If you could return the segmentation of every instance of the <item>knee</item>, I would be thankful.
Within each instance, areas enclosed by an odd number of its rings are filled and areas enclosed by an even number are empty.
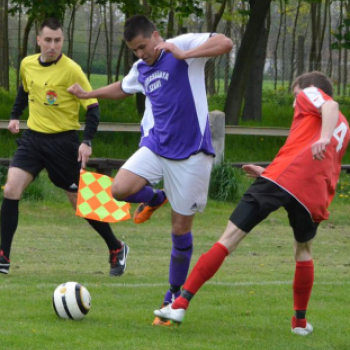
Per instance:
[[[11,199],[20,199],[22,192],[22,190],[17,186],[13,186],[9,183],[6,183],[3,190],[3,194],[4,198]]]
[[[113,183],[111,189],[112,196],[117,200],[120,201],[126,200],[124,199],[128,197],[128,192],[124,190],[126,189],[124,188],[117,183]]]

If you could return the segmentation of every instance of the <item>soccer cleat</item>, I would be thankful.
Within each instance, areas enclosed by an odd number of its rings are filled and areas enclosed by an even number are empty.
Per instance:
[[[162,320],[161,318],[157,317],[156,316],[152,323],[153,326],[158,326],[171,327],[173,325],[171,321],[169,320]]]
[[[137,224],[141,224],[150,219],[154,212],[156,210],[168,202],[168,199],[165,197],[164,201],[160,204],[156,206],[151,206],[146,203],[141,203],[137,208],[134,213],[133,221]]]
[[[185,316],[186,310],[184,309],[172,309],[172,304],[170,304],[158,310],[154,310],[154,315],[158,317],[163,320],[169,320],[175,323],[180,324],[183,322]]]
[[[9,273],[10,263],[10,259],[7,258],[4,254],[2,250],[0,250],[0,273],[7,274]]]
[[[295,315],[292,319],[292,327],[291,329],[292,333],[299,335],[304,336],[311,334],[313,331],[313,326],[308,322],[304,319],[303,320],[305,327],[296,326],[296,321]],[[299,320],[298,320],[299,322],[301,321]]]
[[[109,261],[111,266],[109,275],[112,276],[121,276],[124,272],[126,268],[126,260],[129,252],[129,248],[123,241],[121,249],[110,251],[110,256]]]

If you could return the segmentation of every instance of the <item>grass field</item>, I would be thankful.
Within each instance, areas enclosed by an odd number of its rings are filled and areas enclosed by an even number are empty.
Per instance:
[[[1,348],[10,350],[65,349],[77,350],[116,349],[188,349],[297,350],[301,349],[326,350],[348,350],[350,341],[348,300],[350,281],[349,275],[350,263],[349,251],[350,235],[348,214],[350,210],[350,203],[344,194],[349,192],[348,177],[342,177],[342,196],[336,198],[330,209],[332,214],[329,221],[322,224],[314,245],[315,283],[307,317],[316,329],[310,337],[298,337],[290,333],[290,319],[293,313],[292,284],[294,269],[292,235],[283,210],[276,212],[252,232],[235,253],[227,258],[220,272],[195,296],[182,326],[169,329],[151,326],[154,309],[158,307],[166,290],[171,239],[169,226],[170,210],[168,205],[156,213],[151,221],[142,225],[136,225],[129,221],[113,225],[115,233],[130,246],[127,270],[121,278],[108,277],[108,253],[103,242],[82,219],[74,216],[69,205],[59,191],[50,186],[45,189],[47,200],[21,202],[19,227],[14,239],[10,275],[0,275],[0,314],[2,318],[0,333]],[[69,321],[60,319],[55,315],[51,303],[52,294],[57,285],[69,281],[76,281],[86,286],[92,295],[92,309],[83,321]],[[192,267],[201,253],[209,249],[223,231],[234,204],[210,201],[205,213],[197,216],[193,229],[195,246]]]

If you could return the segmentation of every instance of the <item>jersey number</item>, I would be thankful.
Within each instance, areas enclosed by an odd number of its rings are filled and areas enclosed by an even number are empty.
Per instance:
[[[347,129],[348,130],[346,125],[343,121],[334,131],[333,133],[333,137],[338,141],[338,144],[336,150],[338,153],[342,147],[344,139],[347,133]]]

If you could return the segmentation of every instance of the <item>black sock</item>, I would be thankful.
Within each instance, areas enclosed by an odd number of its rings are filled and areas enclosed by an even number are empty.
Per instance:
[[[182,290],[181,293],[181,297],[182,297],[187,300],[190,301],[193,297],[195,295],[186,290]]]
[[[298,319],[305,319],[306,317],[306,310],[296,310],[295,313],[295,317]]]
[[[109,224],[105,222],[95,221],[97,220],[86,219],[86,220],[99,234],[105,241],[110,251],[111,250],[116,250],[121,248],[122,246],[120,242],[115,236]]]
[[[17,228],[18,224],[18,219],[19,213],[18,208],[19,204],[19,200],[15,200],[4,198],[1,207],[1,243],[0,250],[2,250],[5,256],[9,259],[10,257],[10,252],[13,238]]]
[[[170,284],[170,286],[169,291],[173,294],[175,294],[179,292],[181,287],[182,286],[177,286]]]

